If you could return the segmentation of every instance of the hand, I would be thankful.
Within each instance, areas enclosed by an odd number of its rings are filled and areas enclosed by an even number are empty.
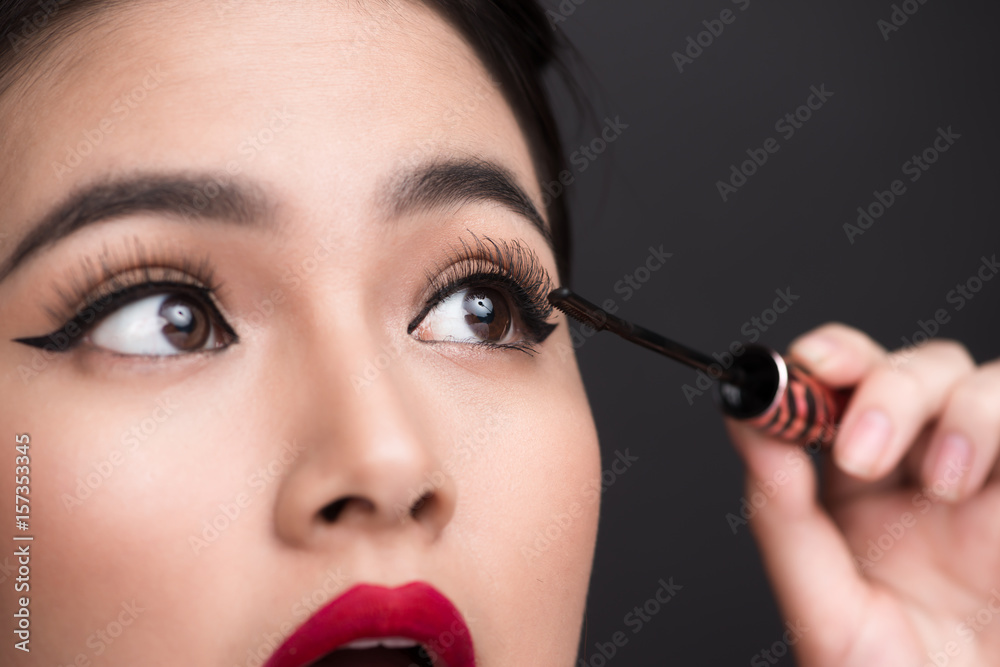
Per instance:
[[[855,387],[831,451],[822,453],[822,498],[817,497],[817,474],[803,448],[771,439],[729,419],[726,425],[747,467],[747,497],[756,509],[749,521],[784,616],[797,631],[788,634],[800,665],[807,667],[948,667],[1000,665],[1000,465],[1000,360],[977,367],[963,346],[944,340],[890,353],[857,330],[831,323],[795,341],[788,355],[832,388]]]

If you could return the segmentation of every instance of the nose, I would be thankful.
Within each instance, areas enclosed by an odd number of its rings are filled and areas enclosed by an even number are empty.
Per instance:
[[[358,382],[358,373],[365,360],[379,359],[383,352],[364,347],[341,345],[324,354],[310,356],[291,401],[282,401],[288,408],[295,440],[303,449],[280,484],[276,498],[275,517],[277,536],[286,543],[302,549],[323,545],[350,531],[370,532],[414,532],[426,540],[432,540],[444,529],[454,512],[456,498],[455,483],[438,457],[428,408],[426,392],[419,392],[418,379],[406,369],[402,351],[389,360],[374,379]]]

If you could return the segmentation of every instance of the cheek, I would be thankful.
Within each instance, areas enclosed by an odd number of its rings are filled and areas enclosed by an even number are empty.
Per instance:
[[[231,450],[226,467],[213,460],[212,443],[224,442],[236,429],[225,419],[206,410],[210,397],[196,397],[181,385],[156,392],[89,387],[67,380],[66,368],[51,367],[23,387],[5,386],[4,396],[14,397],[0,421],[3,431],[31,433],[31,534],[36,535],[31,563],[31,614],[44,621],[33,624],[32,646],[40,661],[60,665],[81,655],[110,664],[139,664],[157,636],[190,637],[192,627],[219,625],[210,618],[194,624],[189,616],[205,605],[191,605],[193,591],[210,587],[206,572],[218,571],[218,557],[233,558],[233,554],[217,548],[218,555],[194,553],[189,540],[202,536],[203,519],[211,522],[223,503],[231,512],[235,492],[247,477]],[[222,531],[239,532],[237,523],[228,520]],[[8,498],[7,482],[13,475],[4,474],[3,493]]]
[[[485,612],[494,622],[489,632],[479,635],[484,655],[508,657],[502,664],[513,664],[530,654],[532,664],[570,664],[574,659],[585,606],[597,529],[601,491],[601,464],[596,429],[574,365],[538,375],[547,379],[507,393],[520,398],[506,407],[494,441],[481,454],[477,453],[465,479],[459,474],[460,493],[455,528],[467,532],[479,579],[490,582],[490,591],[481,591],[478,604],[488,605]],[[514,645],[508,639],[518,637]]]

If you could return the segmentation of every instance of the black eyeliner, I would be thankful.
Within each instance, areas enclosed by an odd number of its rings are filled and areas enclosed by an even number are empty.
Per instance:
[[[195,299],[208,308],[213,320],[234,343],[238,341],[238,336],[218,310],[212,298],[210,289],[196,285],[169,281],[149,281],[135,284],[92,300],[78,310],[76,314],[63,325],[51,333],[42,336],[18,338],[12,340],[29,346],[56,352],[65,352],[76,348],[89,332],[111,313],[147,297],[162,294],[184,295]]]
[[[408,325],[407,332],[411,335],[431,310],[448,297],[466,287],[486,287],[499,288],[513,300],[513,305],[525,330],[525,340],[517,343],[505,344],[482,341],[467,344],[483,346],[493,349],[517,349],[530,355],[537,351],[534,346],[541,343],[558,327],[558,323],[549,323],[554,308],[548,301],[547,296],[552,287],[551,279],[534,252],[520,241],[495,240],[487,236],[481,237],[468,230],[473,240],[472,244],[460,238],[461,248],[453,248],[445,266],[437,264],[437,272],[426,271],[432,293],[419,313]]]

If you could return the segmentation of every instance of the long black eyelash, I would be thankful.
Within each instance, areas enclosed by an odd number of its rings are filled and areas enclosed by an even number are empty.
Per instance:
[[[44,336],[14,339],[18,342],[56,352],[68,351],[78,345],[94,326],[114,310],[149,294],[171,291],[191,295],[211,307],[224,332],[235,341],[238,337],[222,316],[212,296],[222,288],[221,283],[215,281],[208,256],[196,261],[189,256],[164,246],[150,253],[137,237],[125,244],[123,251],[116,253],[105,246],[99,258],[82,258],[80,266],[70,277],[68,289],[55,288],[61,304],[46,307],[46,312],[58,326],[56,330]]]
[[[408,325],[408,333],[412,333],[432,309],[445,299],[464,287],[477,286],[499,286],[512,298],[524,328],[526,340],[515,343],[503,344],[484,341],[473,344],[490,348],[516,349],[531,355],[537,351],[536,345],[540,344],[557,328],[558,324],[547,322],[554,310],[546,297],[553,288],[551,278],[533,251],[518,240],[495,240],[489,237],[480,237],[470,231],[472,243],[460,238],[461,248],[453,248],[445,265],[438,264],[437,271],[426,272],[432,294],[421,311]]]

